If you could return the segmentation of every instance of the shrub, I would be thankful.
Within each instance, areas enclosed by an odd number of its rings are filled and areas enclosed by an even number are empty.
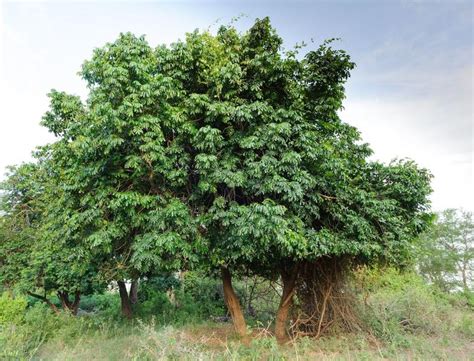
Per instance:
[[[49,336],[57,329],[55,319],[56,318],[46,306],[40,303],[38,303],[26,310],[26,306],[22,309],[21,318],[21,323],[14,324],[10,323],[1,328],[0,333],[0,359],[29,359]],[[4,304],[8,307],[13,303],[12,300]]]
[[[15,324],[21,323],[23,320],[25,311],[28,304],[26,298],[18,296],[14,297],[8,293],[4,292],[0,297],[0,325]]]
[[[137,307],[136,313],[140,318],[144,318],[157,317],[161,316],[167,311],[172,308],[172,306],[167,296],[164,292],[148,290],[146,295],[146,299],[145,297],[140,297],[140,301]]]
[[[471,316],[466,309],[455,308],[448,300],[446,296],[440,293],[436,287],[426,284],[420,276],[410,272],[404,273],[392,268],[376,269],[361,268],[355,273],[354,284],[362,300],[360,308],[361,317],[372,332],[381,339],[402,346],[407,346],[407,334],[414,334],[432,336],[441,336],[458,331],[464,334],[469,334]]]
[[[183,279],[182,294],[180,294],[180,298],[185,299],[185,294],[191,296],[186,301],[189,305],[191,298],[197,304],[196,308],[202,317],[220,316],[226,314],[226,310],[221,281],[217,279],[196,271],[197,272],[189,272],[185,273]]]
[[[175,289],[179,288],[181,284],[180,279],[173,274],[168,273],[164,273],[159,275],[140,280],[139,293],[138,295],[139,299],[147,299],[150,292],[153,293],[157,291],[165,293],[171,289]]]
[[[107,292],[102,294],[95,294],[83,296],[81,298],[80,305],[80,309],[89,312],[107,312],[112,313],[116,312],[119,307],[120,300],[118,294],[114,293]]]

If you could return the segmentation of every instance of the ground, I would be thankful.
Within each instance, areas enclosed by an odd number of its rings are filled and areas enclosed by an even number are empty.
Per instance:
[[[226,323],[208,323],[197,325],[180,327],[172,326],[156,326],[152,323],[138,323],[127,331],[120,329],[115,334],[112,330],[82,337],[76,337],[68,341],[63,339],[51,340],[41,345],[34,359],[43,360],[166,360],[170,359],[181,360],[474,360],[474,340],[464,339],[451,339],[411,335],[403,340],[398,340],[399,344],[384,344],[369,335],[356,334],[322,338],[318,340],[304,339],[279,347],[265,328],[258,328],[253,331],[253,340],[249,346],[244,346],[236,337],[231,325]]]

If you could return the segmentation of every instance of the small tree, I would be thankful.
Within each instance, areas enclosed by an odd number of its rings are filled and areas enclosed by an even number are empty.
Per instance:
[[[472,213],[463,210],[448,209],[438,214],[434,223],[420,238],[416,248],[417,260],[417,265],[420,273],[430,282],[447,292],[454,291],[460,288],[467,292],[472,291],[474,264],[474,226]]]
[[[94,262],[87,251],[79,244],[74,242],[75,237],[69,237],[66,229],[55,230],[51,226],[51,219],[58,216],[64,219],[63,214],[58,214],[58,199],[61,199],[61,192],[55,187],[54,177],[48,168],[48,161],[42,160],[35,164],[25,164],[16,168],[12,168],[9,176],[3,185],[4,195],[2,199],[2,208],[4,212],[2,219],[3,236],[0,241],[0,261],[2,265],[0,275],[2,282],[6,287],[19,289],[34,297],[46,302],[54,311],[59,312],[53,302],[48,298],[51,293],[55,293],[66,311],[76,314],[78,309],[81,293],[90,291],[94,283]],[[74,298],[70,300],[71,294]]]

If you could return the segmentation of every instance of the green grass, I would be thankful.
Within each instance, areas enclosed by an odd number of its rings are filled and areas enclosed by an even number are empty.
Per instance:
[[[318,340],[302,339],[284,346],[278,346],[273,338],[263,333],[257,334],[249,346],[245,346],[235,338],[231,325],[208,323],[188,327],[156,326],[152,323],[138,323],[131,329],[125,325],[119,330],[115,330],[113,337],[107,333],[80,336],[66,343],[61,337],[49,341],[41,346],[34,358],[40,360],[188,360],[473,360],[474,346],[472,340],[455,338],[449,339],[412,335],[407,337],[407,343],[404,347],[383,343],[365,334],[355,334],[322,338]]]
[[[179,305],[173,305],[160,292],[152,292],[136,313],[136,318],[126,322],[120,317],[118,297],[115,293],[85,297],[84,305],[94,312],[80,317],[73,317],[65,314],[55,315],[42,303],[29,304],[19,296],[14,299],[7,295],[2,296],[0,307],[0,360],[194,360],[451,360],[474,360],[474,314],[472,306],[463,295],[442,294],[412,274],[402,274],[394,270],[374,271],[364,270],[354,278],[354,287],[361,300],[356,308],[357,313],[364,326],[364,332],[348,334],[335,334],[317,339],[303,338],[280,347],[270,333],[271,327],[266,328],[272,302],[262,301],[254,305],[258,313],[266,316],[261,319],[249,320],[250,345],[244,345],[237,337],[230,323],[218,323],[209,321],[212,317],[223,312],[221,301],[205,298],[208,293],[204,287],[196,288],[199,292],[175,293]],[[357,283],[365,285],[357,291]],[[207,290],[215,289],[213,284]]]

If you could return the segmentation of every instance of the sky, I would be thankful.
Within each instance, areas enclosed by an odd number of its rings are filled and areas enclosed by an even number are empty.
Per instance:
[[[232,18],[242,15],[234,25],[244,32],[255,19],[269,16],[288,49],[305,40],[309,51],[327,38],[340,38],[336,45],[349,53],[357,65],[346,87],[347,95],[341,115],[343,120],[357,127],[374,151],[373,159],[388,162],[395,158],[410,158],[433,173],[432,209],[437,211],[447,208],[462,208],[474,211],[473,126],[473,6],[471,1],[380,0],[376,1],[196,1],[62,1],[3,1],[0,6],[0,180],[4,177],[6,166],[31,160],[31,151],[37,146],[54,141],[54,137],[40,126],[41,117],[48,108],[47,94],[52,88],[87,97],[86,85],[77,74],[83,61],[91,57],[92,50],[116,39],[120,32],[130,31],[138,35],[144,34],[151,46],[172,43],[197,28],[215,31],[220,24],[228,24]]]

